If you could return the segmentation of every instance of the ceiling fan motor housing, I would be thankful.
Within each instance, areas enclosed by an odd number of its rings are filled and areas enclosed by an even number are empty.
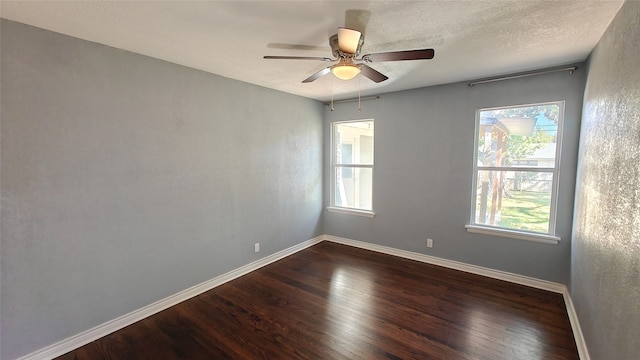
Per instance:
[[[340,50],[339,46],[338,35],[336,34],[331,36],[329,40],[330,48],[331,46],[332,53],[335,57],[339,59],[341,58],[350,57],[354,58],[360,55],[361,49],[363,45],[364,41],[364,35],[361,35],[358,44],[357,48],[355,53],[353,54],[346,53]]]

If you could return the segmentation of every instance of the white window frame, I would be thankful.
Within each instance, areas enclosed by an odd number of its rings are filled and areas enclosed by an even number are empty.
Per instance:
[[[336,125],[348,123],[365,122],[373,122],[375,123],[373,118],[368,119],[348,120],[331,122],[330,127],[330,144],[331,148],[330,155],[330,177],[329,181],[330,185],[330,206],[326,207],[329,212],[354,215],[372,218],[376,215],[373,211],[374,206],[373,191],[373,176],[375,160],[375,126],[374,130],[373,142],[374,146],[374,155],[372,164],[340,164],[336,163],[336,150],[335,137]],[[371,169],[372,179],[371,210],[363,209],[352,207],[338,206],[335,204],[336,190],[336,174],[338,168],[345,168],[345,167],[354,169],[361,168],[366,168]],[[356,154],[355,147],[354,143],[354,157]]]
[[[469,225],[464,226],[468,232],[537,242],[551,244],[558,244],[561,239],[556,233],[556,221],[560,167],[562,136],[564,117],[565,101],[552,101],[550,102],[536,103],[508,106],[503,106],[487,108],[481,108],[476,111],[475,129],[473,141],[474,147],[471,206]],[[529,107],[545,105],[559,105],[559,118],[556,139],[555,167],[549,168],[518,166],[503,167],[497,166],[478,166],[478,140],[480,128],[480,122],[481,112],[502,109]],[[547,233],[521,230],[476,223],[477,182],[479,170],[498,171],[514,171],[514,169],[523,171],[548,172],[553,174],[553,180],[551,188],[551,199],[549,219],[549,229]]]

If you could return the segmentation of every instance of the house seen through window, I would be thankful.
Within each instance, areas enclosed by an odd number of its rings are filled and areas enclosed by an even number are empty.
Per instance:
[[[352,121],[336,122],[332,124],[332,194],[331,206],[349,209],[372,211],[373,170],[374,158],[374,124],[373,120]]]
[[[481,109],[477,112],[476,135],[476,152],[474,168],[474,183],[471,221],[472,225],[519,231],[554,235],[559,156],[563,111],[563,102],[549,103],[512,107]]]

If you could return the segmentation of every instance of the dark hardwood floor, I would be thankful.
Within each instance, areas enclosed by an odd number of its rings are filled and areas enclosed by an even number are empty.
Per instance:
[[[579,359],[562,295],[418,262],[329,242],[323,242],[209,291],[62,356],[58,359],[379,359]]]

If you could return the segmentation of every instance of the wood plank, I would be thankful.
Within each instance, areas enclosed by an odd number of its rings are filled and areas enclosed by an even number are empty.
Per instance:
[[[396,359],[579,359],[562,295],[428,264],[329,242],[323,242],[202,294],[64,355],[60,359]]]

